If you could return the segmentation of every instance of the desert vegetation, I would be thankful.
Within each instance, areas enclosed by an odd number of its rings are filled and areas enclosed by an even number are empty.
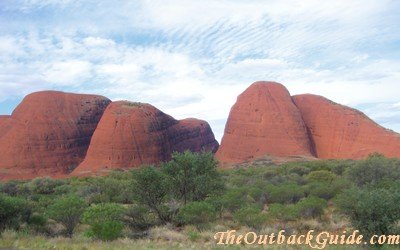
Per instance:
[[[288,234],[305,232],[309,230],[337,232],[349,231],[357,229],[367,236],[374,234],[399,234],[400,208],[400,160],[386,158],[376,153],[361,161],[345,160],[324,160],[288,163],[280,165],[269,164],[226,170],[217,170],[217,163],[211,153],[192,153],[188,151],[183,153],[174,153],[171,161],[155,166],[146,166],[128,171],[114,171],[106,176],[63,179],[40,178],[29,181],[10,181],[0,184],[0,248],[70,249],[149,248],[160,248],[164,245],[170,248],[186,248],[190,246],[201,249],[217,247],[213,235],[217,232],[232,229],[244,232],[253,231],[266,234],[284,229]]]

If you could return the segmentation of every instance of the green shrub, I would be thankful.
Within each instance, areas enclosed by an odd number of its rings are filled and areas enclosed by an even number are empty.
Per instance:
[[[61,198],[58,200],[48,208],[48,213],[49,217],[60,223],[64,226],[66,230],[66,234],[68,237],[72,237],[73,231],[76,226],[79,222],[82,215],[86,207],[86,204],[84,200],[76,196],[67,196]]]
[[[17,197],[13,197],[2,195],[0,195],[0,232],[7,228],[18,229],[21,224],[28,221],[32,213],[30,203],[25,200],[21,198]]]
[[[133,191],[131,187],[131,183],[129,180],[113,178],[111,175],[106,177],[99,177],[95,179],[91,180],[91,185],[82,188],[81,191],[82,195],[87,198],[89,202],[98,203],[105,203],[109,202],[120,203],[129,203],[133,198]],[[112,176],[116,176],[115,172]]]
[[[72,189],[71,185],[65,184],[63,185],[61,185],[54,188],[54,193],[57,195],[61,195],[68,194],[72,192]]]
[[[246,225],[252,228],[259,229],[263,228],[261,227],[266,224],[268,220],[268,216],[260,210],[260,208],[254,206],[250,206],[248,207],[244,207],[240,209],[234,213],[234,220],[241,224]]]
[[[336,178],[336,175],[333,173],[329,171],[325,170],[317,170],[319,171],[314,171],[309,173],[307,176],[308,183],[309,182],[316,182],[325,183],[329,183],[333,182]]]
[[[91,206],[87,208],[83,215],[83,222],[91,226],[89,235],[102,240],[113,240],[117,238],[121,235],[124,224],[122,222],[125,211],[124,207],[120,205],[113,203],[105,203],[101,204],[96,204]]]
[[[349,179],[354,182],[357,186],[361,187],[365,185],[375,185],[379,184],[379,182],[387,180],[395,181],[396,180],[400,180],[400,160],[396,159],[390,159],[386,158],[382,155],[378,154],[371,154],[368,158],[362,161],[357,162],[354,167],[348,169],[346,173]]]
[[[313,182],[307,185],[306,188],[306,194],[311,196],[315,196],[326,200],[329,200],[333,198],[339,194],[344,190],[351,188],[352,184],[350,181],[345,178],[337,178],[331,183],[327,183]]]
[[[327,202],[323,199],[316,197],[311,196],[303,199],[296,204],[295,204],[297,211],[299,217],[308,218],[313,218],[318,217],[324,214],[324,210],[327,206]]]
[[[126,214],[126,223],[131,229],[143,231],[146,230],[156,223],[152,215],[147,207],[139,205],[131,205],[127,210],[125,216]]]
[[[91,234],[96,238],[100,239],[104,241],[111,241],[116,239],[120,237],[123,229],[124,225],[121,221],[104,221],[100,223],[93,224],[91,228]]]
[[[338,191],[333,185],[325,183],[314,182],[314,183],[309,184],[307,187],[307,191],[306,191],[308,195],[315,196],[323,199],[328,200],[332,199],[336,195]]]
[[[396,184],[388,189],[361,189],[355,188],[347,190],[337,198],[337,203],[342,212],[349,217],[353,227],[357,229],[366,236],[379,235],[398,234],[399,230],[398,225],[400,218],[400,212],[399,208],[400,200],[400,186]]]
[[[36,233],[46,233],[46,228],[47,218],[44,216],[40,214],[32,214],[27,222],[31,230]]]
[[[309,168],[302,166],[295,166],[291,168],[289,168],[288,172],[290,173],[294,173],[299,175],[302,176],[309,174],[311,170]]]
[[[212,221],[216,218],[216,212],[213,206],[210,204],[206,202],[202,201],[198,202],[194,202],[188,203],[181,208],[178,214],[178,219],[185,224],[193,224],[197,226],[207,225],[206,224]]]
[[[16,195],[20,194],[20,190],[19,183],[16,181],[9,181],[3,184],[0,183],[1,184],[0,189],[1,192],[7,195],[12,196],[18,196]]]
[[[219,196],[210,196],[212,197],[208,197],[205,201],[206,202],[209,204],[211,204],[216,212],[219,218],[222,218],[222,216],[224,209],[224,204],[225,206],[223,199]]]
[[[287,222],[288,221],[295,221],[298,217],[298,213],[296,205],[291,204],[289,205],[285,205],[277,203],[273,203],[275,204],[270,204],[268,208],[268,213],[271,217],[272,218]]]
[[[56,187],[60,186],[64,184],[64,181],[60,180],[53,179],[46,177],[44,178],[36,178],[28,183],[26,183],[27,186],[32,193],[38,194],[42,194],[46,195],[49,194],[53,194],[55,191]]]
[[[286,183],[278,186],[275,186],[271,185],[267,187],[266,194],[267,192],[267,198],[269,203],[283,203],[281,204],[295,203],[300,200],[304,196],[304,192],[303,187],[300,186],[296,184],[290,183]]]
[[[223,210],[229,210],[227,211],[233,212],[239,209],[245,204],[254,203],[254,200],[249,196],[247,191],[246,188],[233,188],[231,189],[230,189],[220,198],[221,200]]]

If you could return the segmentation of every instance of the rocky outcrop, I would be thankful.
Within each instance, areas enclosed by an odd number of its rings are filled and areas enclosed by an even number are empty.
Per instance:
[[[221,145],[216,156],[223,166],[258,161],[292,161],[293,159],[306,160],[314,158],[329,159],[362,159],[375,152],[380,153],[388,157],[400,157],[400,135],[377,124],[359,111],[333,102],[323,97],[309,94],[295,96],[291,97],[283,85],[272,82],[256,82],[243,92],[238,98],[229,115]]]
[[[129,101],[118,101],[110,104],[104,113],[92,138],[91,143],[84,161],[74,170],[73,175],[86,175],[92,173],[100,173],[109,171],[111,169],[125,169],[137,167],[143,164],[156,164],[162,161],[169,160],[172,152],[176,151],[181,152],[185,150],[190,150],[196,152],[203,150],[210,151],[216,151],[218,144],[207,122],[195,119],[187,119],[179,121],[166,114],[149,104],[128,102]]]
[[[247,161],[267,155],[280,156],[284,157],[289,156],[300,156],[313,157],[313,148],[300,112],[293,102],[289,93],[283,85],[273,82],[255,82],[240,95],[231,110],[229,115],[220,147],[216,155],[217,159],[222,163],[237,163]]]
[[[359,159],[364,158],[371,153],[378,152],[388,157],[400,157],[400,135],[384,128],[376,123],[359,111],[333,102],[321,96],[307,94],[301,95],[293,96],[293,100],[299,109],[306,124],[309,129],[311,141],[314,141],[316,157],[326,159]]]
[[[61,176],[70,172],[82,161],[86,153],[92,135],[105,109],[111,101],[103,96],[75,94],[53,91],[44,91],[27,95],[10,116],[0,118],[0,179],[20,179],[33,178],[39,176]]]

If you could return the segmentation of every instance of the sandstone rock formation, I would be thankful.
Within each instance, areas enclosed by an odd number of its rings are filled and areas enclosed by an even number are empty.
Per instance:
[[[104,113],[93,136],[86,156],[84,160],[72,174],[75,175],[84,175],[92,173],[99,173],[106,172],[111,169],[123,169],[137,167],[143,164],[155,164],[161,161],[169,160],[172,152],[177,151],[181,152],[185,150],[189,150],[197,152],[202,150],[211,151],[216,151],[218,144],[207,122],[195,119],[187,119],[178,121],[149,104],[128,102],[129,101],[118,101],[110,104]]]
[[[219,149],[216,156],[223,165],[237,164],[256,160],[265,161],[278,159],[278,161],[286,160],[315,158],[330,159],[362,159],[375,152],[381,153],[388,157],[400,157],[400,135],[382,127],[357,110],[335,103],[323,97],[309,94],[290,97],[289,93],[281,84],[270,82],[256,82],[241,94],[232,108],[227,122],[224,135]]]
[[[27,95],[10,116],[0,118],[0,179],[20,179],[33,178],[39,176],[59,176],[71,172],[84,158],[92,135],[105,109],[110,102],[107,98],[100,96],[75,94],[52,91],[44,91]]]
[[[283,85],[273,82],[255,82],[240,95],[231,110],[229,115],[221,145],[216,155],[217,159],[223,163],[238,163],[260,157],[266,155],[280,156],[284,157],[289,156],[300,156],[313,157],[313,149],[308,136],[307,130],[300,113],[296,106],[293,102],[289,93]]]
[[[299,109],[306,124],[310,132],[310,137],[315,145],[315,153],[318,158],[331,159],[341,159],[345,158],[352,159],[358,159],[365,158],[369,154],[375,152],[381,153],[388,157],[400,157],[400,135],[382,127],[357,110],[335,103],[321,96],[307,94],[294,96],[293,99]]]

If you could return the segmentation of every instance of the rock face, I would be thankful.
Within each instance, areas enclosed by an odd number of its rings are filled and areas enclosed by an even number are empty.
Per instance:
[[[8,123],[10,120],[10,116],[6,115],[0,115],[0,139],[1,137],[5,132],[6,130],[6,127]]]
[[[217,159],[223,163],[237,163],[246,161],[266,155],[280,156],[284,157],[289,156],[300,156],[313,157],[313,149],[301,113],[293,102],[289,93],[283,85],[273,82],[255,82],[240,95],[231,110],[229,115],[221,145],[216,155]]]
[[[400,134],[383,128],[359,111],[333,102],[323,97],[309,94],[295,96],[291,97],[285,87],[280,84],[271,82],[256,82],[243,92],[238,98],[229,115],[221,145],[216,156],[223,166],[256,161],[306,159],[312,158],[333,159],[361,159],[376,151],[388,157],[395,157],[400,158]]]
[[[340,159],[346,158],[351,159],[358,159],[365,158],[369,154],[375,152],[381,153],[388,157],[400,157],[400,135],[384,128],[375,123],[365,115],[359,111],[333,102],[323,97],[309,94],[293,96],[293,99],[302,114],[303,118],[309,129],[311,137],[315,145],[315,152],[317,157],[327,159],[329,158]]]
[[[10,116],[0,118],[0,179],[23,179],[41,176],[59,176],[71,172],[84,158],[92,135],[105,109],[110,102],[107,98],[100,96],[75,94],[52,91],[44,91],[27,95]]]
[[[74,170],[73,175],[84,175],[95,172],[96,173],[106,172],[112,169],[123,169],[137,167],[143,164],[155,164],[161,161],[169,160],[172,152],[177,151],[181,152],[185,150],[189,150],[197,152],[203,150],[216,152],[218,146],[210,127],[207,122],[195,119],[187,119],[178,121],[154,107],[148,104],[119,101],[110,104],[104,113],[92,138],[91,143],[84,161]]]

